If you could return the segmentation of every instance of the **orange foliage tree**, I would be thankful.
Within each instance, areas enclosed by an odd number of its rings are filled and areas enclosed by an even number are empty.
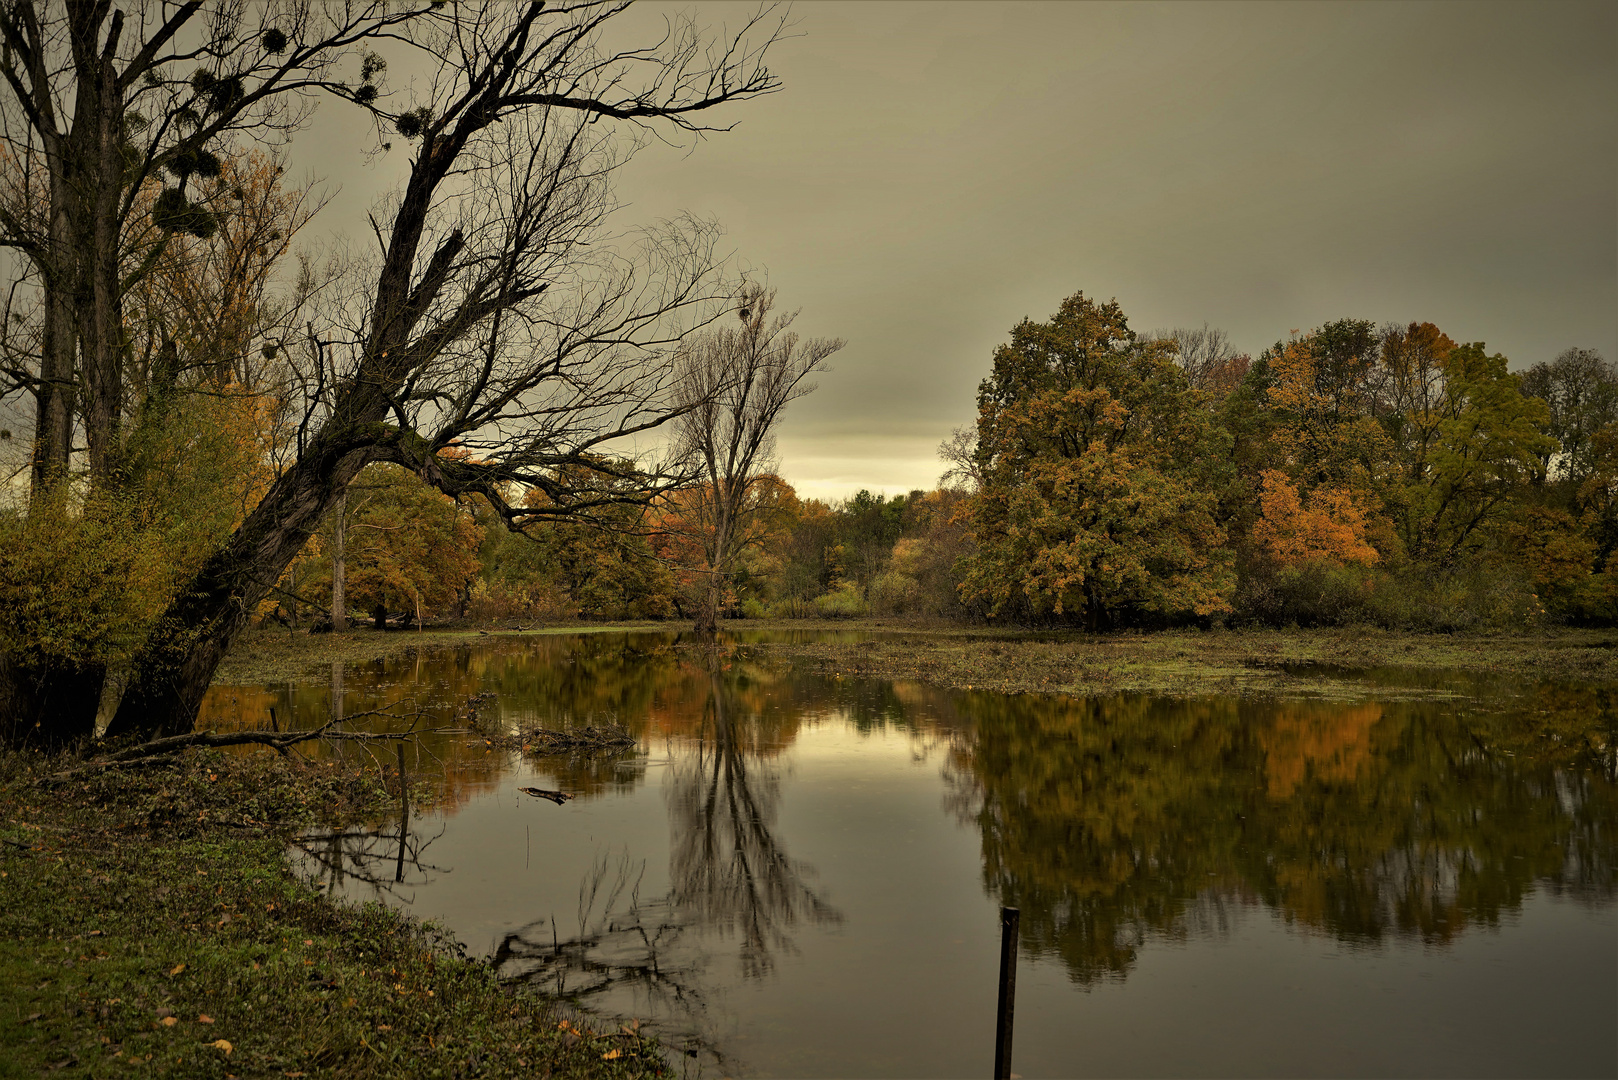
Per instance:
[[[1281,566],[1293,566],[1312,561],[1372,565],[1380,560],[1380,553],[1365,539],[1367,511],[1360,497],[1345,487],[1323,485],[1310,492],[1306,509],[1296,488],[1280,470],[1265,470],[1262,476],[1261,513],[1253,529],[1253,540],[1264,556]]]

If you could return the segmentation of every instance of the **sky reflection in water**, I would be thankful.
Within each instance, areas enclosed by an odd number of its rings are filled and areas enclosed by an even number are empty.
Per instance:
[[[323,721],[339,699],[346,713],[409,704],[445,725],[472,693],[493,692],[483,718],[508,729],[622,722],[640,741],[629,753],[525,760],[466,734],[427,736],[408,767],[436,790],[435,805],[414,812],[402,853],[397,821],[303,841],[302,864],[347,897],[378,897],[444,923],[505,975],[565,994],[589,1008],[655,1020],[667,1044],[695,1048],[710,1074],[979,1076],[990,1072],[998,904],[1022,908],[1015,1071],[1037,1075],[1611,1075],[1618,1071],[1618,934],[1613,915],[1618,816],[1613,709],[1607,693],[1571,687],[1468,684],[1460,697],[1425,697],[1408,673],[1368,679],[1366,696],[1353,701],[1019,697],[810,676],[755,642],[711,656],[661,635],[596,634],[489,642],[278,688],[216,688],[204,710],[212,723],[261,723],[272,706],[301,726]],[[517,794],[528,783],[580,793],[562,808]]]

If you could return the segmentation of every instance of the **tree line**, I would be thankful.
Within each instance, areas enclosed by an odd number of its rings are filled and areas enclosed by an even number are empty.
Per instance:
[[[1547,619],[1609,623],[1618,612],[1618,579],[1608,570],[1616,540],[1613,497],[1618,429],[1618,374],[1599,354],[1575,347],[1518,375],[1482,343],[1457,343],[1432,323],[1386,324],[1346,318],[1276,342],[1257,358],[1207,351],[1207,335],[1135,334],[1116,302],[1101,304],[1078,293],[1047,323],[1022,322],[994,355],[992,374],[979,386],[977,430],[964,464],[978,481],[966,516],[977,547],[961,564],[963,597],[994,618],[1072,620],[1094,628],[1174,622],[1360,623],[1438,630],[1535,625]]]
[[[1518,373],[1480,343],[1459,344],[1431,323],[1387,324],[1347,318],[1280,340],[1253,360],[1210,328],[1135,334],[1116,303],[1098,303],[1080,294],[1046,323],[1019,323],[979,388],[979,422],[940,447],[951,467],[938,488],[889,497],[864,491],[841,501],[802,500],[779,475],[756,474],[732,514],[734,559],[712,574],[711,478],[620,514],[617,531],[560,522],[518,537],[483,527],[476,506],[461,509],[480,541],[462,548],[458,592],[441,596],[459,614],[483,617],[692,618],[717,587],[716,608],[730,617],[918,616],[1102,628],[1230,624],[1365,625],[1438,631],[1535,626],[1550,622],[1609,624],[1618,616],[1618,578],[1608,566],[1618,542],[1618,372],[1593,350],[1573,348]]]

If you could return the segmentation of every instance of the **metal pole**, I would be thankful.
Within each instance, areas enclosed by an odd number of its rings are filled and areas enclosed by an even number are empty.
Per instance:
[[[1011,1073],[1015,987],[1020,909],[1012,907],[1002,907],[1001,912],[1002,932],[996,1034],[994,1074],[995,1080],[1009,1080]]]

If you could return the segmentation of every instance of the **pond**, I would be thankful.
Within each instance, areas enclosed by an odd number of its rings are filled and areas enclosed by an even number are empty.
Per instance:
[[[301,840],[297,865],[342,897],[379,900],[441,922],[506,976],[563,995],[582,1009],[645,1021],[696,1075],[981,1076],[991,1073],[1001,904],[1022,911],[1013,1071],[1034,1076],[1612,1076],[1618,1073],[1618,747],[1611,690],[1385,672],[1332,672],[1332,699],[1011,696],[815,674],[759,639],[707,653],[670,635],[599,633],[490,640],[274,687],[214,687],[204,709],[209,724],[314,723],[373,710],[420,713],[419,725],[452,729],[420,738],[406,766],[435,796],[411,813],[402,846],[399,821]],[[636,745],[604,753],[547,758],[494,747],[464,726],[472,696],[486,731],[623,724]],[[525,785],[576,794],[562,806],[523,795]]]

